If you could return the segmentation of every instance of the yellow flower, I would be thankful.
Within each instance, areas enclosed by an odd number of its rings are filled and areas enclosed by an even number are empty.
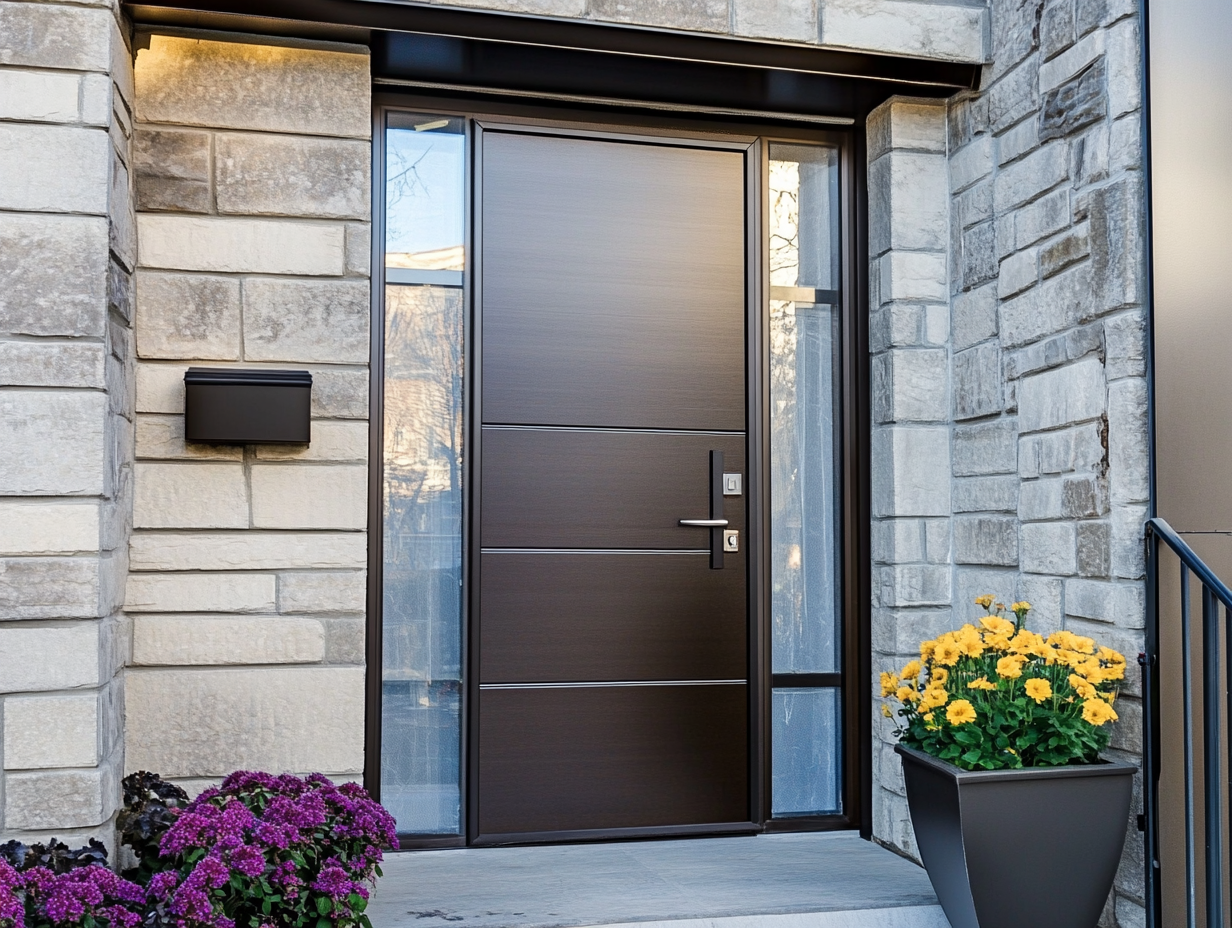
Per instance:
[[[902,686],[895,692],[895,698],[904,703],[915,702],[920,698],[918,693],[913,687],[907,686]]]
[[[985,609],[989,609],[996,598],[990,594],[985,594],[978,597],[974,600],[975,604],[979,605]]]
[[[1106,661],[1115,665],[1118,664],[1124,666],[1126,661],[1124,656],[1112,649],[1100,646],[1098,655],[1102,661]]]
[[[1025,601],[1020,601],[1011,605],[1010,610],[1020,616],[1030,611],[1032,607],[1030,603]]]
[[[988,681],[984,675],[970,682],[967,686],[968,689],[989,691],[997,689],[997,685]]]
[[[1075,635],[1070,646],[1072,650],[1087,655],[1093,654],[1095,650],[1095,642],[1089,637]]]
[[[919,661],[912,660],[901,671],[900,676],[902,680],[913,680],[917,679],[921,671],[921,665]]]
[[[962,651],[957,644],[948,642],[938,644],[935,654],[935,661],[945,667],[953,666],[962,655]]]
[[[1038,678],[1028,679],[1025,685],[1026,694],[1040,704],[1046,699],[1052,697],[1052,689],[1050,683],[1046,680]]]
[[[929,723],[933,722],[934,718],[934,713],[930,711],[924,714],[923,718],[925,722]]]
[[[934,667],[930,673],[930,684],[935,684],[944,685],[949,680],[949,671],[944,667]]]
[[[1097,694],[1095,687],[1082,677],[1076,674],[1069,674],[1068,681],[1082,699],[1088,699],[1094,698]]]
[[[972,705],[969,701],[963,699],[959,699],[950,704],[946,712],[946,717],[949,722],[954,725],[959,725],[974,722],[977,718],[976,713]]]
[[[1101,699],[1093,698],[1084,702],[1082,716],[1085,721],[1096,726],[1101,726],[1109,721],[1117,721],[1118,715],[1108,703]]]
[[[997,635],[1001,635],[1012,636],[1015,631],[1015,627],[1013,623],[1001,617],[989,615],[981,618],[979,621],[987,630]]]
[[[896,690],[900,682],[897,675],[887,672],[882,672],[880,676],[881,694],[883,698],[887,697]]]
[[[986,634],[984,638],[984,644],[987,649],[997,651],[1004,651],[1009,650],[1011,640],[1009,636],[1001,634]]]
[[[1009,655],[998,660],[996,667],[997,674],[1004,678],[1011,679],[1015,679],[1021,676],[1023,666],[1026,662],[1026,658],[1020,655]]]
[[[1024,629],[1016,634],[1011,642],[1011,649],[1020,654],[1040,656],[1045,656],[1049,649],[1040,635]]]
[[[933,656],[936,646],[936,641],[930,641],[921,642],[920,650],[921,656],[921,660],[925,662],[929,661]]]
[[[891,710],[889,706],[883,704],[882,709],[882,713],[885,718],[892,718],[892,714]]]
[[[925,711],[941,707],[946,704],[949,698],[949,694],[944,687],[930,684],[922,693],[919,709]]]

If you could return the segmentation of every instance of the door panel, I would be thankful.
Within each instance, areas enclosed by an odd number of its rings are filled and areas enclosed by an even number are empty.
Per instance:
[[[708,554],[538,554],[504,552],[482,554],[480,683],[653,680],[736,679],[747,675],[747,613],[744,564],[734,557],[734,568],[711,572]]]
[[[709,450],[724,450],[727,470],[744,472],[744,436],[677,433],[613,432],[570,430],[490,429],[483,430],[481,483],[482,511],[481,545],[485,548],[603,548],[699,549],[709,547],[709,529],[679,526],[679,519],[703,519],[709,516],[710,494]],[[743,496],[726,499],[724,513],[736,530],[744,530]]]
[[[483,416],[490,423],[738,430],[744,429],[745,255],[743,158],[742,153],[488,132],[483,149]]]
[[[648,686],[483,690],[479,718],[481,740],[479,826],[483,835],[619,828],[640,828],[748,821],[747,685]]]

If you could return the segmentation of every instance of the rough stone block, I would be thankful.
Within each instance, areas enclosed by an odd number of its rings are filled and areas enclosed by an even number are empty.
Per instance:
[[[267,616],[251,617],[203,617],[139,615],[133,619],[133,665],[221,665],[318,663],[325,657],[324,629],[319,621],[312,619]]]
[[[109,767],[86,771],[65,771],[7,774],[4,779],[4,825],[8,830],[37,830],[92,827],[108,820],[114,810],[116,785]]]
[[[818,30],[816,4],[811,0],[734,0],[732,16],[735,34],[742,35],[783,39],[813,43],[817,40]]]
[[[1095,61],[1074,77],[1056,88],[1045,93],[1041,102],[1039,133],[1041,141],[1060,138],[1070,135],[1082,128],[1106,117],[1108,109],[1108,90],[1104,62],[1102,58]]]
[[[1089,470],[1100,465],[1104,458],[1102,423],[1091,423],[1075,429],[1038,436],[1039,469],[1042,474],[1053,474]]]
[[[961,254],[961,280],[963,288],[970,289],[997,278],[998,274],[996,226],[991,221],[974,227],[963,232],[960,240]]]
[[[163,214],[138,215],[139,259],[143,267],[166,269],[231,273],[284,274],[311,276],[341,276],[345,271],[344,226],[288,220],[198,217]]]
[[[1113,25],[1107,32],[1106,51],[1108,82],[1109,115],[1114,118],[1136,111],[1141,105],[1141,48],[1138,23],[1136,17]]]
[[[98,128],[9,123],[0,123],[0,209],[31,211],[107,214],[111,147],[106,131]]]
[[[1143,192],[1140,178],[1131,176],[1092,192],[1090,203],[1090,243],[1092,259],[1092,278],[1098,285],[1092,307],[1097,313],[1141,303],[1143,257],[1142,228],[1144,220]]]
[[[994,183],[989,179],[980,182],[955,196],[951,206],[952,216],[957,217],[959,227],[966,230],[974,225],[991,220],[994,216],[992,194]]]
[[[137,412],[162,413],[177,414],[182,418],[185,408],[185,392],[183,377],[188,364],[156,364],[137,362],[135,372],[135,408]]]
[[[954,512],[1017,512],[1019,508],[1019,479],[1017,475],[965,477],[955,479],[953,490]]]
[[[1075,39],[1075,13],[1073,0],[1061,0],[1045,6],[1040,23],[1040,51],[1044,60],[1051,59],[1072,45]]]
[[[0,6],[0,63],[9,66],[26,66],[63,70],[83,70],[108,71],[111,59],[111,12],[106,9],[88,9],[55,3],[2,2]]]
[[[133,140],[133,159],[135,170],[137,209],[144,211],[170,210],[184,212],[209,212],[211,208],[210,133],[199,131],[145,127],[138,127]]]
[[[1033,56],[1028,58],[990,86],[988,93],[989,118],[993,132],[998,134],[1024,119],[1035,114],[1039,104],[1038,75],[1039,60]]]
[[[99,665],[99,622],[76,622],[64,625],[28,627],[21,623],[0,624],[0,693],[40,692],[98,686],[100,682]]]
[[[963,190],[990,174],[993,168],[992,141],[991,136],[983,135],[975,138],[971,142],[952,154],[949,160],[949,169],[951,189],[956,192]]]
[[[954,432],[953,451],[953,475],[958,476],[967,476],[1016,473],[1018,457],[1017,432],[1014,419],[1000,419],[992,422],[956,428]]]
[[[193,463],[139,463],[135,465],[133,523],[135,528],[247,528],[249,524],[249,506],[243,466],[238,463]]]
[[[890,0],[827,0],[820,8],[821,42],[828,46],[853,48],[919,57],[981,63],[985,60],[984,38],[987,12],[982,8],[919,2],[894,2]]]
[[[80,80],[78,75],[43,71],[0,70],[0,119],[48,122],[75,122],[79,114],[79,99]]]
[[[104,487],[104,427],[106,416],[106,397],[100,393],[15,391],[0,393],[0,495],[100,495]]]
[[[902,350],[897,348],[872,359],[874,418],[875,422],[940,421],[946,417],[947,375],[947,355],[943,349]]]
[[[1071,232],[1041,248],[1039,254],[1040,277],[1047,278],[1090,255],[1090,244],[1087,226],[1083,225],[1077,227]]]
[[[368,419],[369,380],[367,371],[340,370],[327,368],[313,371],[312,406],[311,412],[314,417],[353,419]]]
[[[186,443],[184,439],[184,419],[182,415],[138,415],[136,419],[136,459],[208,460],[242,461],[244,456],[244,446]]]
[[[898,657],[914,656],[918,654],[920,642],[937,637],[945,632],[953,629],[953,617],[949,609],[934,611],[900,613],[881,609],[874,609],[872,614],[871,643],[875,653],[894,656],[895,663],[890,664],[895,671],[901,665],[897,663]]]
[[[247,573],[211,574],[199,573],[161,574],[133,573],[128,578],[125,607],[129,612],[212,612],[235,613],[273,612],[275,608],[275,576],[267,574]]]
[[[997,333],[997,304],[995,286],[989,285],[954,296],[951,318],[951,337],[954,349],[960,351],[987,339],[994,337]]]
[[[1137,580],[1145,575],[1145,557],[1143,545],[1143,526],[1147,517],[1145,505],[1123,505],[1116,506],[1110,513],[1112,537],[1111,545],[1112,577]]]
[[[232,278],[144,271],[136,274],[136,313],[135,326],[138,355],[145,358],[208,360],[234,360],[239,359],[241,338],[240,282]]]
[[[361,613],[365,611],[367,594],[366,573],[362,571],[334,572],[309,571],[280,574],[278,594],[280,613],[326,613],[330,614]]]
[[[369,223],[348,223],[345,231],[346,272],[348,276],[370,277],[372,260],[371,227]]]
[[[1082,475],[1064,478],[1062,482],[1062,516],[1066,518],[1089,518],[1107,514],[1107,495],[1104,477],[1095,475]]]
[[[216,669],[130,672],[126,681],[126,763],[130,769],[153,769],[171,777],[220,776],[237,769],[338,773],[358,773],[363,765],[365,698],[363,668]]]
[[[0,225],[0,294],[0,329],[16,334],[41,336],[100,337],[104,334],[107,305],[108,232],[106,219],[71,216],[62,217],[9,214]]]
[[[138,50],[135,68],[137,119],[146,122],[330,136],[368,138],[371,132],[369,59],[365,49],[355,48],[355,53],[153,35],[148,48]]]
[[[901,516],[945,516],[951,513],[950,447],[949,432],[945,427],[911,428],[875,428],[872,438],[872,494],[874,515],[878,517]]]
[[[83,343],[73,344],[36,342],[0,342],[0,386],[104,388],[104,347],[100,344]]]
[[[333,664],[364,665],[366,658],[366,620],[360,616],[350,618],[330,618],[322,620],[326,630],[326,662]]]
[[[875,573],[880,585],[880,601],[883,606],[896,607],[950,605],[950,571],[949,566],[905,565],[875,568]]]
[[[367,468],[362,466],[332,465],[269,464],[251,467],[253,525],[260,528],[361,529],[367,525]]]
[[[1037,251],[1033,248],[1010,256],[1000,263],[998,278],[998,296],[1003,300],[1011,297],[1034,285],[1037,281]]]
[[[318,420],[311,423],[312,441],[308,446],[284,445],[253,445],[257,461],[348,462],[366,462],[368,454],[368,427],[366,422],[342,422],[326,420]]]
[[[62,502],[37,500],[39,501],[0,501],[0,555],[39,555],[97,552],[99,545],[99,506],[94,501]]]
[[[1024,574],[1020,575],[1018,587],[1020,599],[1029,602],[1032,606],[1027,623],[1030,629],[1045,636],[1062,629],[1066,621],[1064,617],[1063,600],[1064,580],[1043,576]]]
[[[57,695],[30,697],[9,697],[4,702],[3,760],[5,770],[96,766],[99,760],[98,710],[99,702],[97,695]]]
[[[872,164],[869,171],[870,215],[870,249],[873,254],[879,254],[890,248],[942,251],[947,247],[949,232],[949,196],[946,158],[940,154],[893,150]]]
[[[1005,132],[998,140],[997,149],[997,161],[1001,166],[1017,160],[1037,148],[1040,142],[1038,128],[1035,120],[1025,120]]]
[[[1056,576],[1070,576],[1076,573],[1076,531],[1073,523],[1025,523],[1020,528],[1022,570],[1026,573],[1046,574]]]
[[[86,618],[98,616],[100,608],[99,561],[95,558],[21,558],[0,559],[0,619],[39,619]]]
[[[1008,166],[999,172],[994,183],[994,203],[997,211],[1003,213],[1032,200],[1059,184],[1069,176],[1068,147],[1060,140],[1048,144],[1022,159]]]
[[[600,20],[658,26],[688,31],[727,32],[730,25],[727,0],[591,0],[589,7],[591,16]]]
[[[888,564],[919,562],[925,559],[923,520],[917,519],[886,519],[873,521],[871,536],[873,562]]]
[[[371,215],[369,202],[371,147],[367,141],[294,137],[262,134],[219,134],[215,141],[215,171],[217,208],[219,213],[365,219]]]
[[[1081,522],[1077,529],[1077,543],[1078,573],[1084,577],[1109,577],[1111,569],[1111,526],[1104,522]]]
[[[1018,521],[1011,517],[980,516],[976,517],[956,517],[953,522],[955,562],[961,564],[971,564],[1001,566],[1018,566]]]
[[[1014,213],[1014,245],[1018,248],[1025,248],[1068,227],[1071,221],[1072,215],[1069,189],[1061,189],[1021,208]]]
[[[1106,409],[1103,367],[1097,358],[1089,357],[1063,367],[1024,378],[1019,386],[1019,428],[1023,433],[1069,425],[1100,417]]]
[[[901,301],[944,302],[948,295],[948,272],[945,253],[911,252],[896,251],[888,254],[880,262],[880,290],[882,302]]]
[[[1064,486],[1060,478],[1045,478],[1025,481],[1021,484],[1018,511],[1019,518],[1024,521],[1037,521],[1061,518],[1064,510],[1063,501]]]
[[[342,533],[269,533],[245,531],[228,533],[135,533],[130,544],[130,565],[133,570],[173,571],[184,570],[253,570],[322,568],[361,569],[366,567],[367,536],[359,532]]]
[[[892,149],[946,153],[946,109],[939,101],[900,97],[894,97],[884,103],[871,113],[868,120],[868,156],[871,162]]]
[[[1110,381],[1129,376],[1140,377],[1145,376],[1146,333],[1145,316],[1142,310],[1135,309],[1107,319],[1104,323],[1104,330],[1106,349],[1106,375]]]
[[[1003,407],[1000,351],[995,343],[988,343],[954,354],[953,363],[954,417],[960,421],[999,413]]]
[[[315,282],[292,280],[258,279],[246,281],[244,287],[244,357],[251,361],[293,361],[367,364],[369,358],[369,285],[364,281]]]

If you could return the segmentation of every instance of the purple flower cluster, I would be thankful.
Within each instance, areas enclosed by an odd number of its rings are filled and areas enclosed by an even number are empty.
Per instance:
[[[93,864],[57,874],[44,867],[35,867],[19,872],[4,861],[0,861],[0,928],[74,928],[86,924],[116,928],[137,928],[142,923],[146,893],[140,886],[123,879],[102,864]]]
[[[397,846],[394,819],[357,784],[336,785],[319,773],[303,778],[242,771],[229,776],[219,789],[209,789],[188,805],[161,839],[160,853],[170,869],[153,877],[148,887],[149,901],[167,915],[176,928],[232,928],[233,924],[295,923],[298,913],[311,913],[340,928],[368,924],[363,912],[383,847]]]

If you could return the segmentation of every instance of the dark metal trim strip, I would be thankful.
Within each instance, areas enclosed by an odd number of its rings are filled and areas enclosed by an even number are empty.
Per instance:
[[[551,832],[536,832],[494,835],[477,834],[471,842],[471,846],[501,846],[548,843],[555,844],[586,841],[607,841],[637,839],[700,836],[715,836],[760,833],[764,828],[757,822],[735,822],[698,825],[665,826],[649,828],[617,828]]]
[[[844,681],[842,672],[827,672],[825,673],[776,673],[772,675],[772,684],[773,689],[824,688],[842,688]]]

